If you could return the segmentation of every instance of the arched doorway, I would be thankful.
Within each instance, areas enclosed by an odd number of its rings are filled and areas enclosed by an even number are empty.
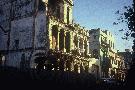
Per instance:
[[[44,69],[45,61],[45,57],[36,57],[35,60],[36,65],[37,64],[36,68],[39,72],[40,71]]]

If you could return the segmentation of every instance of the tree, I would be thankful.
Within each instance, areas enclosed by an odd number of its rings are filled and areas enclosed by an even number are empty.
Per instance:
[[[134,83],[135,68],[135,57],[134,59],[135,51],[135,0],[133,0],[133,2],[132,6],[124,6],[125,10],[123,13],[120,13],[119,9],[116,13],[117,14],[121,16],[118,18],[118,21],[120,22],[116,23],[116,22],[112,24],[116,25],[120,23],[126,22],[125,23],[127,24],[128,28],[128,29],[125,33],[125,38],[122,39],[128,39],[126,38],[130,36],[133,37],[134,41],[133,39],[133,48],[132,46],[133,51],[133,55],[132,62],[133,62],[130,69],[127,71],[126,84],[127,88],[134,88],[133,81]],[[123,31],[124,31],[124,29],[120,30]]]
[[[117,25],[121,23],[126,23],[128,28],[128,30],[124,29],[118,30],[121,31],[125,31],[125,36],[121,39],[126,39],[127,41],[128,37],[133,37],[134,41],[133,39],[133,43],[135,40],[135,0],[133,0],[133,2],[132,6],[124,6],[125,11],[121,13],[119,10],[115,13],[118,14],[120,16],[117,20],[119,21],[117,22],[112,23],[115,25]],[[132,48],[133,49],[133,53],[135,53],[135,43],[132,44],[134,44]]]

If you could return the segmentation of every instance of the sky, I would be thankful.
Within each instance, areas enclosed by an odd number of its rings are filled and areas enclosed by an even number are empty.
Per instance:
[[[121,38],[124,34],[124,32],[119,32],[119,30],[125,28],[123,29],[127,28],[125,24],[115,25],[113,25],[113,22],[116,22],[118,17],[119,16],[114,13],[119,10],[122,11],[123,11],[123,7],[129,5],[133,4],[132,3],[132,0],[74,0],[73,14],[74,22],[79,24],[89,30],[90,29],[99,28],[103,29],[108,30],[114,35],[115,39],[115,46],[116,50],[123,51],[128,48],[129,49],[133,48],[132,47],[132,39],[126,40],[122,40],[122,38]]]

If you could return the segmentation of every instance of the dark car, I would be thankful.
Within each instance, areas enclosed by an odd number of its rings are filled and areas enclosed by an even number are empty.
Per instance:
[[[113,78],[101,78],[101,83],[107,84],[110,85],[116,85],[117,83],[117,81]]]

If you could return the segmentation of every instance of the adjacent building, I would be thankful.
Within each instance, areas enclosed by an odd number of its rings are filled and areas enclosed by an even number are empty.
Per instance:
[[[93,29],[89,31],[90,38],[89,41],[89,50],[92,55],[92,57],[99,59],[100,63],[100,76],[103,77],[108,77],[109,68],[111,67],[111,63],[110,62],[115,59],[115,54],[114,43],[115,43],[113,35],[107,30],[102,30],[99,28],[97,29]]]
[[[125,52],[118,52],[120,51],[117,52],[119,56],[123,57],[125,65],[125,67],[128,69],[130,69],[130,65],[132,64],[132,51],[131,53],[130,49],[125,49]]]

